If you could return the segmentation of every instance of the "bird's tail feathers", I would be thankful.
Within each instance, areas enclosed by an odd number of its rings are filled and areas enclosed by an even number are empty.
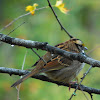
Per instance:
[[[34,75],[38,73],[38,69],[37,71],[32,71],[24,76],[13,84],[13,85],[10,86],[13,87],[14,87],[18,85],[24,81],[25,80]]]

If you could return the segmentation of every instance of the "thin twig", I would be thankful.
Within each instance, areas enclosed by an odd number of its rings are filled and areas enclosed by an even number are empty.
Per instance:
[[[23,23],[22,23],[12,30],[7,34],[7,36],[11,34],[13,32],[19,27],[25,23],[24,21]],[[0,45],[4,43],[0,41]]]
[[[74,95],[76,92],[78,88],[78,86],[79,88],[81,84],[84,79],[91,69],[92,67],[91,65],[90,67],[86,73],[84,73],[83,77],[82,77],[80,82],[77,86],[75,90],[71,96],[69,100],[71,100]]]
[[[25,14],[24,14],[16,18],[8,24],[1,29],[0,32],[1,32],[8,27],[11,26],[14,22],[23,17],[31,14],[30,12]]]
[[[92,93],[89,93],[91,98],[91,100],[93,100],[93,97]]]
[[[13,32],[18,28],[24,24],[26,23],[24,22],[22,22],[22,23],[12,30],[7,34],[7,36],[11,34]]]
[[[19,88],[16,87],[17,93],[17,100],[20,100],[19,95]]]
[[[83,88],[79,87],[81,91],[86,98],[88,100],[90,99],[88,97],[82,89]]]
[[[21,85],[20,83],[17,88],[17,86],[16,85],[17,93],[17,100],[20,100],[19,94]],[[26,58],[27,52],[28,51],[26,51],[23,62],[22,67],[22,71],[24,68]],[[19,77],[22,78],[22,77],[23,76]]]
[[[37,52],[33,50],[35,49],[31,48],[32,51],[42,60],[44,60],[42,61],[46,64],[48,63],[41,57],[39,56],[41,55],[37,54]]]
[[[88,97],[83,90],[82,91],[82,92],[86,98],[88,100],[90,99]]]
[[[70,38],[73,38],[72,34],[71,36],[70,34],[64,27],[61,23],[56,14],[49,0],[47,0],[50,8],[51,8],[52,11],[55,17],[61,28],[61,30],[63,30],[68,34]]]
[[[94,51],[99,48],[100,48],[100,45],[92,49],[88,52],[86,53],[88,54],[92,53]]]
[[[10,26],[16,21],[19,19],[20,19],[26,16],[32,14],[29,12],[27,13],[22,15],[16,18],[8,24],[1,29],[0,32],[1,32],[5,29]],[[41,7],[43,8],[34,9],[37,10],[41,10],[45,8],[48,8],[46,7]],[[33,11],[34,11],[34,10],[33,9]]]

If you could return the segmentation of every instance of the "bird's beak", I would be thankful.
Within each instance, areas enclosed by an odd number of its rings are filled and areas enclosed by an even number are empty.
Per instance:
[[[86,47],[84,47],[84,50],[88,50],[88,48]]]
[[[86,48],[84,44],[82,44],[84,52],[86,50],[88,50],[87,46]]]

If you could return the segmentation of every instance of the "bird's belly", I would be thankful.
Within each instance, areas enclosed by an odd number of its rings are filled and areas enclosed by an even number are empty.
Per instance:
[[[70,66],[62,68],[63,69],[55,70],[47,72],[46,73],[49,78],[55,81],[63,82],[64,83],[68,83],[72,81],[78,74],[82,69],[84,67],[84,63],[80,63],[79,61],[73,61],[73,62]]]

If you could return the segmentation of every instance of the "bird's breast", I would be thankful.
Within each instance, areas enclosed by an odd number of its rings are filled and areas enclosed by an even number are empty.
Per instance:
[[[47,76],[51,79],[55,81],[57,81],[65,83],[69,83],[70,82],[77,76],[84,66],[84,63],[80,63],[79,61],[75,60],[74,60],[71,65],[66,67],[66,66],[61,69],[57,70],[50,71],[46,72]],[[62,66],[62,65],[61,64],[61,66]]]

